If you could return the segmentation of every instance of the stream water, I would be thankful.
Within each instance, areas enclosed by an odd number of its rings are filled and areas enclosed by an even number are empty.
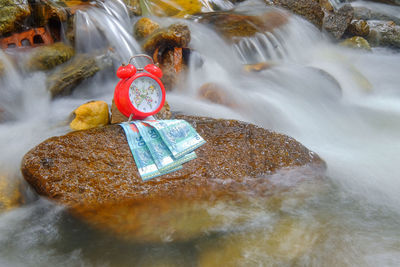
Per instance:
[[[185,21],[190,27],[192,38],[190,45],[196,52],[191,60],[187,79],[179,84],[174,92],[166,95],[173,111],[196,115],[243,120],[293,137],[322,157],[328,165],[326,179],[322,182],[311,181],[278,195],[280,205],[260,208],[261,203],[254,199],[254,207],[248,209],[246,214],[253,222],[244,231],[230,232],[216,236],[207,236],[187,243],[139,244],[121,241],[95,231],[67,215],[63,208],[28,192],[28,203],[16,209],[0,214],[0,266],[219,266],[224,264],[231,266],[400,266],[400,137],[400,52],[384,48],[375,48],[370,52],[349,49],[338,46],[312,25],[299,17],[292,16],[288,24],[272,33],[260,33],[255,37],[246,39],[235,45],[229,45],[214,31],[198,23]],[[48,137],[68,132],[67,118],[72,110],[89,99],[104,100],[110,103],[117,79],[109,75],[99,74],[79,87],[72,96],[51,101],[45,89],[45,72],[28,74],[9,64],[0,88],[0,104],[12,119],[0,125],[0,169],[11,183],[22,179],[19,170],[20,160],[28,150]],[[77,13],[77,21],[87,32],[77,32],[76,45],[78,50],[83,52],[112,45],[121,59],[140,52],[140,47],[131,36],[133,21],[125,20],[127,11],[120,1],[107,1],[102,6]],[[216,83],[226,90],[233,107],[224,106],[199,99],[197,90],[206,82]],[[266,61],[274,67],[260,72],[250,73],[243,71],[243,64]],[[209,212],[223,214],[229,220],[244,211],[223,206],[211,207]],[[304,174],[300,169],[275,174],[272,179],[290,181]],[[240,12],[266,9],[255,0],[240,4]],[[164,26],[178,20],[169,18],[153,18]],[[213,1],[223,8],[230,8],[228,1]],[[379,5],[381,12],[393,12],[387,5]],[[195,67],[199,56],[203,63],[201,67]],[[357,5],[371,4],[356,0]]]

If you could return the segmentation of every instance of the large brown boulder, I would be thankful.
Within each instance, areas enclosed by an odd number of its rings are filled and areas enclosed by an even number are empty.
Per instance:
[[[128,239],[156,242],[170,240],[187,240],[215,230],[224,223],[224,219],[209,212],[208,207],[217,203],[238,202],[241,206],[246,205],[246,200],[239,201],[242,193],[246,192],[254,196],[269,196],[274,186],[266,176],[282,169],[309,165],[323,171],[326,165],[317,155],[290,137],[269,131],[251,124],[230,120],[218,120],[209,118],[181,117],[190,122],[208,143],[196,150],[198,158],[185,164],[183,169],[145,182],[141,180],[121,126],[114,125],[82,131],[73,132],[64,136],[50,138],[28,152],[22,162],[22,172],[25,179],[40,194],[69,207],[71,212],[92,226]],[[238,218],[235,223],[244,223],[243,218]]]

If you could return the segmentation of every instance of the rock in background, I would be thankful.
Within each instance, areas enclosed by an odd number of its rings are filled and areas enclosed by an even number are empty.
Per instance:
[[[74,49],[70,46],[60,42],[47,46],[43,46],[35,48],[27,63],[27,68],[31,70],[49,70],[69,60],[75,53]]]
[[[27,0],[0,0],[0,36],[6,33],[10,33],[19,30],[23,24],[24,21],[31,13],[30,7]]]

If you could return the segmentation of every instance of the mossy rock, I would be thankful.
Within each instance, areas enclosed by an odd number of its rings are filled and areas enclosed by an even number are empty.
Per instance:
[[[356,36],[355,37],[349,38],[340,43],[340,45],[345,46],[351,48],[362,49],[366,50],[371,51],[371,48],[367,40],[362,37]]]
[[[6,33],[13,32],[17,30],[17,25],[22,25],[23,20],[28,17],[31,13],[30,7],[28,1],[14,0],[0,0],[0,36]]]
[[[33,70],[48,70],[53,68],[69,60],[75,53],[74,49],[70,46],[60,42],[50,45],[46,46],[42,46],[34,49],[34,51],[30,57],[27,64],[28,69]]]
[[[32,12],[33,16],[32,16],[36,27],[37,26],[44,26],[48,23],[50,19],[56,19],[61,22],[62,22],[66,21],[68,17],[68,13],[69,13],[66,8],[66,4],[62,1],[56,1],[58,2],[50,1],[38,1],[38,2],[31,4]]]
[[[367,21],[363,20],[353,20],[350,24],[346,31],[347,34],[353,36],[357,36],[366,37],[370,33],[370,29],[368,24]]]
[[[101,66],[98,63],[95,57],[87,54],[78,54],[71,60],[54,71],[47,79],[47,87],[52,97],[67,95],[71,94],[74,89],[82,82],[87,79],[93,76],[99,71],[101,70]]]
[[[159,24],[155,22],[148,18],[145,17],[140,19],[135,23],[134,28],[134,36],[137,40],[141,40],[147,37],[155,31],[159,29],[160,28]]]

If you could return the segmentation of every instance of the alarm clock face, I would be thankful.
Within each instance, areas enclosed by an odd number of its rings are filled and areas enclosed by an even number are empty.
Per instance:
[[[162,101],[162,91],[160,85],[153,78],[145,76],[141,76],[134,80],[130,86],[129,91],[129,97],[131,102],[135,108],[139,111],[144,113],[148,113],[156,110],[160,105]]]

